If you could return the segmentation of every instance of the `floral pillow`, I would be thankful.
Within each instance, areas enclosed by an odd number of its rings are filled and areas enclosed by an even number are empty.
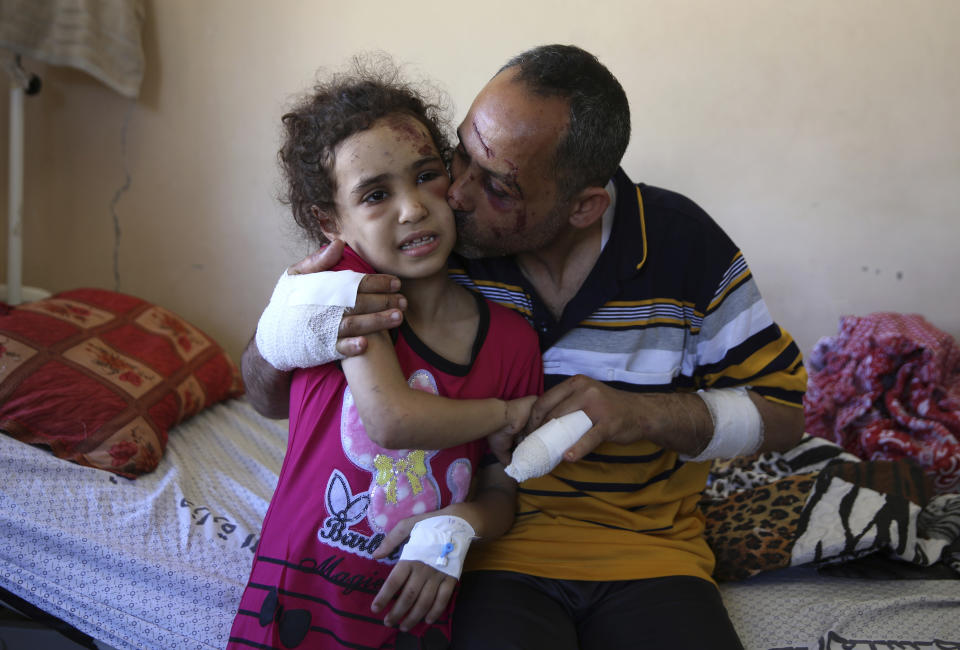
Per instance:
[[[58,457],[131,477],[154,470],[165,450],[168,429],[216,402],[244,393],[238,368],[211,338],[169,310],[131,296],[99,289],[77,289],[56,294],[50,298],[5,309],[0,315],[0,430],[23,442],[49,447]]]

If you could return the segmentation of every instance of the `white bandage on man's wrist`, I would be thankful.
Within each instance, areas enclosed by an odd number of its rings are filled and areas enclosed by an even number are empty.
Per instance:
[[[729,459],[754,453],[762,446],[764,433],[763,421],[757,408],[744,388],[703,389],[697,393],[705,403],[713,421],[713,435],[707,447],[696,458],[680,454],[680,460],[698,462],[719,459]]]
[[[583,436],[594,424],[582,409],[549,421],[534,431],[520,442],[514,451],[509,465],[505,468],[505,472],[518,483],[547,474],[561,462],[563,453]]]
[[[353,271],[343,271],[290,275],[285,271],[278,282],[269,303],[260,318],[255,338],[257,347],[262,357],[277,369],[284,371],[321,365],[344,357],[336,349],[340,321],[345,310],[355,305],[357,290],[364,275]]]
[[[476,534],[470,523],[460,517],[449,515],[441,515],[424,519],[416,523],[411,531],[409,539],[403,548],[399,560],[419,561],[459,580],[467,550]]]

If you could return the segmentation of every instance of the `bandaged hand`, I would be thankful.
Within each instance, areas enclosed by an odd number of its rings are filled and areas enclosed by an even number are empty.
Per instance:
[[[452,515],[439,515],[422,519],[413,526],[409,538],[402,550],[400,560],[414,560],[419,561],[459,580],[467,550],[476,534],[472,526],[465,519]]]
[[[374,599],[370,610],[379,614],[393,599],[393,604],[383,621],[387,625],[399,625],[401,630],[408,630],[423,620],[431,624],[443,614],[457,584],[468,548],[475,537],[475,530],[465,519],[451,515],[433,515],[420,519],[410,527],[413,517],[402,521],[387,536],[373,555],[374,559],[386,557],[395,547],[399,538],[409,530],[409,538],[403,548],[398,562]]]
[[[514,450],[511,462],[505,469],[506,474],[518,482],[542,476],[553,470],[563,459],[563,453],[583,436],[594,424],[582,409],[555,419],[550,420],[527,436]]]
[[[275,288],[269,303],[260,318],[255,337],[257,347],[262,357],[275,368],[285,371],[322,365],[345,357],[336,350],[340,321],[346,309],[354,306],[359,285],[364,275],[351,271],[326,272],[292,275],[284,271]]]
[[[500,429],[488,435],[486,439],[491,450],[500,462],[505,466],[509,464],[511,459],[511,451],[514,446],[514,442],[518,434],[522,432],[528,421],[531,410],[536,401],[536,396],[528,396],[511,400],[505,401],[506,413],[506,424]]]

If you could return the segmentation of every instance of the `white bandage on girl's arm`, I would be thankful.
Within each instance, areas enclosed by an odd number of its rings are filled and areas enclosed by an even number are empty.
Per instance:
[[[278,282],[269,303],[260,318],[255,338],[257,347],[262,357],[275,368],[284,371],[321,365],[343,358],[336,349],[340,321],[345,310],[355,305],[357,291],[364,274],[351,271],[343,271],[290,275],[285,271]]]
[[[412,529],[408,540],[402,550],[399,560],[418,561],[459,580],[467,550],[476,534],[470,523],[459,517],[451,515],[440,515],[424,519],[416,523]]]
[[[713,435],[707,447],[695,457],[680,455],[681,460],[697,462],[719,459],[728,459],[756,453],[762,445],[764,436],[764,427],[762,417],[745,388],[703,389],[697,393],[706,405],[714,425]]]

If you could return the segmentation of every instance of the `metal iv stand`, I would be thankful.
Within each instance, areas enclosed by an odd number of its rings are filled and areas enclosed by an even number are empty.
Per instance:
[[[40,92],[42,84],[40,78],[36,74],[28,73],[22,68],[20,55],[16,54],[6,67],[11,79],[9,117],[9,159],[7,263],[6,285],[0,285],[0,301],[13,305],[47,297],[49,293],[40,289],[22,286],[22,243],[24,144],[24,95],[34,95]]]

